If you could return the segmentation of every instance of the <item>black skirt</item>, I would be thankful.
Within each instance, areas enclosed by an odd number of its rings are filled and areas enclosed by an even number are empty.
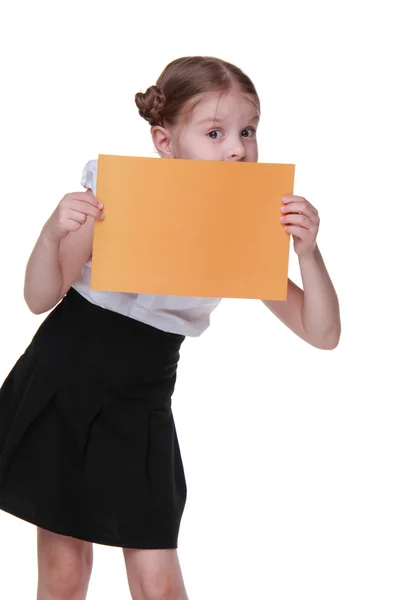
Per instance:
[[[171,407],[180,349],[184,336],[161,331],[151,326],[94,305],[72,289],[63,300],[44,320],[28,348],[18,361],[0,389],[0,509],[49,531],[100,544],[130,548],[176,548],[180,524],[186,500],[186,481]]]

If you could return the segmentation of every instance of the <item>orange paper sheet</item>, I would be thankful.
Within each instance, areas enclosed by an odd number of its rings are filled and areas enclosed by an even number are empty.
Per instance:
[[[255,298],[273,300],[286,300],[289,251],[289,236],[280,223],[281,196],[293,193],[294,177],[294,164],[241,163],[99,155],[96,197],[104,204],[105,220],[95,223],[91,289],[150,294],[227,298]]]

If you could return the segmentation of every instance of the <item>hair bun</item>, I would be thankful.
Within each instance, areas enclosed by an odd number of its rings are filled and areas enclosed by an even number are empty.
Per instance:
[[[140,116],[150,123],[151,126],[162,124],[162,119],[164,110],[166,103],[166,98],[162,90],[156,86],[150,86],[145,93],[136,93],[135,98],[136,107],[138,107]]]

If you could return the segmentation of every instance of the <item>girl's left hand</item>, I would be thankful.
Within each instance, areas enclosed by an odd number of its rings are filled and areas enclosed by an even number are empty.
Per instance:
[[[303,256],[312,253],[316,247],[316,238],[318,233],[320,221],[318,211],[304,198],[299,196],[289,195],[282,197],[283,205],[281,209],[282,215],[280,220],[287,232],[293,235],[294,243],[294,249],[298,256]]]

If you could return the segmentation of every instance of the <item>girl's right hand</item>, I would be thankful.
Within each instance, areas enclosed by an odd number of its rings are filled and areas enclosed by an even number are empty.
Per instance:
[[[76,232],[86,223],[88,215],[98,220],[104,219],[103,205],[96,199],[91,190],[83,192],[70,193],[65,195],[45,225],[44,230],[52,239],[59,242],[71,232]]]

